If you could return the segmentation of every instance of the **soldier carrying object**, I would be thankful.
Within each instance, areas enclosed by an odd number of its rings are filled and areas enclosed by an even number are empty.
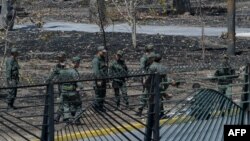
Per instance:
[[[75,124],[80,124],[79,116],[82,112],[82,104],[81,97],[79,91],[83,89],[83,86],[81,82],[66,82],[68,81],[72,81],[79,80],[80,76],[80,75],[77,69],[79,68],[80,62],[81,61],[80,57],[73,57],[72,59],[72,63],[71,67],[67,67],[67,65],[64,69],[60,70],[58,78],[59,82],[64,82],[66,83],[62,83],[60,87],[61,89],[61,96],[63,108],[63,117],[65,122],[71,122],[71,118],[79,118],[75,120]]]
[[[144,77],[143,80],[143,93],[140,97],[140,107],[139,107],[137,112],[136,113],[137,116],[141,116],[142,112],[144,108],[144,106],[145,108],[147,104],[147,100],[149,96],[150,88],[150,84],[152,83],[148,82],[151,80],[147,77]],[[146,63],[145,63],[147,68],[146,71],[148,72],[149,67],[153,62],[155,57],[155,53],[154,52],[150,52],[150,54],[148,54],[146,59],[147,59]]]
[[[58,61],[58,62],[53,69],[49,77],[46,81],[48,83],[55,79],[57,79],[60,73],[60,69],[61,70],[65,68],[66,54],[65,52],[59,52],[58,57],[57,55]],[[55,122],[59,122],[60,120],[60,118],[63,114],[63,108],[61,96],[61,87],[60,89],[61,85],[59,83],[58,85],[59,101],[59,105],[58,109],[56,113]]]

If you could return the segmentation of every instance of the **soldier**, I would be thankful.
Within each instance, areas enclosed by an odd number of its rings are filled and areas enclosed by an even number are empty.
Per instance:
[[[65,52],[60,52],[58,55],[58,62],[53,69],[52,72],[47,80],[47,82],[50,82],[51,81],[59,75],[60,70],[65,68],[66,54]]]
[[[97,50],[98,50],[97,54],[96,55],[92,61],[92,69],[95,77],[98,78],[106,77],[108,74],[108,68],[105,59],[107,50],[103,47],[105,46],[99,46]],[[95,110],[99,110],[99,111],[103,112],[107,111],[103,108],[104,100],[105,102],[106,92],[106,80],[96,80],[94,84],[95,95],[95,99],[93,107]]]
[[[137,112],[136,113],[137,116],[141,116],[142,112],[144,108],[147,104],[147,100],[149,96],[150,84],[149,79],[146,77],[144,77],[143,80],[143,93],[140,97],[140,107],[139,107]],[[146,61],[145,62],[144,61],[141,61],[141,66],[142,69],[145,69],[146,72],[148,72],[149,67],[153,62],[155,57],[155,53],[153,52],[148,53],[150,54],[145,54],[148,56],[144,56],[145,58],[140,60],[144,60],[145,59]],[[144,63],[142,63],[142,62],[144,62]]]
[[[150,66],[148,70],[149,73],[151,74],[158,73],[160,76],[160,82],[161,82],[160,86],[160,90],[161,96],[160,94],[161,100],[162,101],[164,99],[162,98],[169,99],[173,96],[171,95],[170,95],[165,92],[167,89],[169,85],[169,84],[175,86],[176,86],[176,85],[175,81],[171,80],[167,77],[167,68],[160,63],[160,62],[162,58],[163,57],[159,54],[155,54],[154,61]],[[161,101],[160,105],[160,117],[161,119],[164,115],[164,109],[163,104]],[[153,80],[149,79],[150,82]],[[152,88],[151,91],[153,90]]]
[[[232,99],[232,86],[230,86],[233,82],[233,78],[236,78],[235,74],[235,70],[231,67],[229,63],[229,59],[227,55],[225,55],[224,54],[222,63],[219,69],[217,69],[214,75],[214,76],[219,78],[217,78],[218,82],[218,91],[223,94],[225,94],[228,98]]]
[[[153,53],[153,45],[151,44],[147,45],[145,48],[145,52],[141,58],[140,61],[140,69],[145,72],[148,70],[150,64],[149,64],[148,60],[148,56],[152,53]]]
[[[53,69],[52,72],[47,80],[47,82],[51,82],[51,81],[59,76],[60,70],[64,69],[65,68],[66,54],[65,52],[60,52],[58,55],[58,62]],[[60,118],[63,114],[63,106],[61,102],[62,102],[60,95],[61,95],[61,91],[60,84],[58,84],[59,101],[59,107],[56,113],[57,113],[55,118],[55,122],[59,122],[60,120]]]
[[[123,60],[123,56],[124,52],[120,50],[116,53],[115,58],[115,59],[111,64],[110,68],[110,72],[112,75],[119,76],[126,76],[128,72],[128,69],[124,59]],[[129,104],[127,95],[127,91],[126,82],[125,78],[115,78],[112,83],[112,85],[114,89],[116,100],[117,110],[120,106],[120,90],[122,94],[122,97],[124,100],[127,108],[129,108]]]
[[[231,84],[233,83],[233,78],[237,78],[239,76],[236,76],[235,71],[230,65],[229,63],[229,59],[227,55],[225,55],[224,54],[222,63],[220,67],[220,68],[217,69],[214,75],[216,78],[217,76],[218,84],[218,91],[223,94],[230,99],[232,99],[232,88]],[[220,110],[222,110],[225,105],[225,101],[223,101],[220,107]],[[228,107],[227,110],[229,112],[231,108],[232,107]],[[222,116],[224,116],[225,112],[224,110],[222,113]]]
[[[12,48],[11,51],[11,55],[6,61],[6,73],[7,83],[8,87],[16,87],[18,85],[19,81],[19,69],[20,69],[17,58],[18,56],[18,50],[16,48]],[[14,103],[17,93],[17,88],[12,88],[8,90],[8,94],[6,100],[6,102],[8,105],[7,109],[16,109],[15,105],[14,107]]]
[[[63,107],[63,117],[65,122],[71,122],[71,117],[77,118],[79,118],[75,120],[75,124],[79,124],[80,123],[79,116],[82,112],[82,104],[81,97],[79,93],[79,91],[83,89],[83,87],[82,83],[78,82],[66,82],[68,81],[79,80],[80,76],[78,71],[77,69],[79,68],[80,62],[81,59],[78,57],[73,57],[72,59],[72,63],[71,67],[66,67],[59,72],[58,80],[61,82],[65,82],[67,83],[62,83],[60,87],[61,89],[61,96]]]

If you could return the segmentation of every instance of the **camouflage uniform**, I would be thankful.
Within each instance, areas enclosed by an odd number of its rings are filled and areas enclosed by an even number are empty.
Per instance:
[[[232,86],[229,85],[232,84],[233,80],[234,77],[235,79],[235,71],[230,65],[228,61],[228,60],[227,56],[224,56],[224,59],[222,64],[220,68],[216,70],[215,75],[214,73],[215,77],[219,77],[217,78],[218,80],[218,91],[223,94],[225,94],[228,98],[232,99]]]
[[[61,87],[61,96],[63,107],[63,111],[64,121],[68,121],[71,117],[71,116],[78,117],[81,112],[82,112],[82,104],[81,97],[77,89],[83,89],[83,87],[82,83],[78,82],[71,82],[69,83],[62,83],[60,89]],[[62,82],[70,81],[74,80],[78,80],[80,76],[79,73],[76,68],[65,68],[61,70],[60,69],[58,80]],[[81,60],[78,58],[73,58],[73,60]]]
[[[105,108],[104,110],[103,105],[105,100],[106,94],[106,80],[96,80],[94,83],[95,96],[94,107],[96,109],[101,111],[105,111]],[[100,56],[96,55],[92,61],[92,70],[94,74],[95,77],[98,78],[106,77],[108,74],[108,68],[106,64],[105,57]],[[99,47],[98,46],[98,51],[102,51],[106,52],[106,51],[103,46]]]
[[[167,72],[167,68],[158,62],[153,62],[150,66],[148,72],[151,74],[158,73],[160,76],[160,82],[163,84],[160,84],[160,90],[161,96],[160,94],[161,100],[162,101],[163,99],[164,96],[165,98],[165,92],[167,89],[169,85],[168,83]],[[160,106],[160,116],[161,118],[164,114],[164,109],[163,104],[161,101]],[[157,55],[156,53],[155,58],[161,58],[161,57],[158,53]],[[153,88],[150,87],[150,86],[147,88],[151,88],[151,90],[147,90],[150,91],[153,93]],[[149,78],[149,82],[150,82],[153,80]]]
[[[18,85],[19,81],[19,71],[20,67],[16,58],[13,55],[7,59],[6,62],[6,70],[7,86],[10,87],[16,87]],[[14,108],[14,103],[17,93],[17,88],[12,88],[8,90],[8,94],[6,98],[6,103],[8,104],[8,108]],[[13,48],[11,51],[11,53],[18,53],[16,48]]]
[[[65,63],[66,53],[64,52],[60,52],[58,56],[59,63],[55,65],[55,66],[52,71],[48,79],[47,78],[47,82],[51,82],[53,79],[57,79],[60,73],[60,71],[64,69],[65,68],[65,64],[64,61]],[[57,113],[55,120],[57,122],[59,121],[61,116],[63,115],[63,108],[61,96],[61,87],[60,89],[61,85],[59,83],[58,85],[59,101],[59,107],[56,113]]]
[[[224,56],[224,59],[220,68],[216,70],[215,74],[213,74],[217,77],[218,81],[218,91],[223,94],[227,97],[231,99],[232,99],[232,88],[231,84],[233,83],[233,78],[235,78],[235,70],[231,67],[229,63],[228,58],[227,56]],[[223,101],[221,105],[220,110],[222,110],[225,104],[225,101]],[[226,109],[230,110],[231,108],[229,107]]]
[[[140,107],[138,109],[137,115],[140,116],[143,110],[143,109],[147,104],[148,94],[149,92],[147,87],[151,87],[146,85],[148,84],[146,83],[150,83],[145,81],[147,81],[147,78],[143,77],[145,78],[142,78],[143,88],[143,93],[140,97]],[[151,52],[147,54],[144,54],[142,58],[140,60],[140,66],[142,71],[144,72],[148,72],[149,66],[152,64],[155,53],[153,52]],[[150,45],[149,47],[151,47]]]
[[[117,109],[120,105],[120,90],[122,94],[122,97],[124,100],[127,107],[128,107],[129,104],[127,95],[127,91],[126,82],[125,78],[115,78],[112,83],[112,85],[114,89],[116,99]],[[114,60],[111,64],[110,68],[110,72],[112,75],[119,76],[126,76],[128,72],[128,69],[126,64],[124,60],[120,59],[116,60]],[[123,52],[122,51],[118,51],[117,54],[118,55],[121,57],[123,56]]]

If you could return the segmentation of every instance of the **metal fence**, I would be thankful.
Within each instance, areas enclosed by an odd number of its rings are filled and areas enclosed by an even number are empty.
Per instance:
[[[249,124],[249,64],[243,73],[243,77],[238,77],[231,85],[233,90],[232,94],[233,96],[232,100],[215,90],[218,84],[210,81],[217,78],[209,77],[202,77],[202,71],[195,74],[191,72],[169,72],[170,76],[178,75],[183,77],[183,79],[175,80],[181,84],[177,87],[169,87],[166,92],[160,91],[160,74],[143,74],[139,72],[132,72],[127,76],[108,76],[104,78],[97,79],[91,75],[86,75],[81,77],[85,87],[80,93],[82,97],[83,111],[79,117],[81,124],[70,124],[61,120],[58,124],[54,122],[54,117],[60,104],[57,100],[59,94],[56,85],[64,82],[56,82],[47,84],[35,85],[22,85],[18,86],[18,93],[20,93],[16,99],[17,110],[7,110],[4,102],[4,98],[1,93],[1,116],[0,120],[1,128],[0,136],[1,140],[42,140],[46,141],[57,140],[144,140],[201,140],[223,140],[223,125],[228,124],[236,125]],[[106,113],[93,109],[94,94],[93,81],[105,79],[111,81],[115,78],[121,77],[127,77],[128,97],[130,106],[129,108],[122,102],[120,108],[116,108],[115,99],[112,88],[109,84],[106,89],[107,93],[104,106]],[[151,87],[148,93],[142,93],[143,88],[140,82],[142,77],[151,77]],[[147,105],[141,116],[136,115],[141,104],[140,100],[142,95],[146,96]],[[172,93],[174,98],[168,99],[164,99],[162,93]],[[191,88],[193,84],[201,84],[201,88]],[[2,87],[1,92],[5,89],[10,89],[7,87]],[[231,76],[222,76],[225,77],[233,77]],[[73,117],[73,121],[77,120]]]

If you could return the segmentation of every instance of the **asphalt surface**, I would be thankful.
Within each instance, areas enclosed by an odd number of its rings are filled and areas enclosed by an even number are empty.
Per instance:
[[[137,33],[142,34],[149,34],[153,35],[156,34],[167,35],[192,36],[201,36],[202,34],[202,28],[200,27],[195,27],[175,26],[162,26],[142,25],[138,25],[137,28]],[[88,32],[92,33],[95,32],[99,32],[100,30],[98,26],[94,24],[77,23],[61,22],[47,22],[49,23],[45,23],[42,29],[42,30],[49,31],[73,31]],[[104,30],[107,32],[115,32],[130,33],[131,31],[130,27],[129,25],[124,23],[125,24],[116,24],[113,26],[109,26]],[[220,36],[222,33],[227,31],[227,27],[205,27],[204,30],[204,35],[207,36]],[[236,36],[243,37],[250,37],[250,28],[236,28]],[[18,29],[31,30],[37,28],[33,25],[26,24],[24,25],[15,25],[14,29]]]

